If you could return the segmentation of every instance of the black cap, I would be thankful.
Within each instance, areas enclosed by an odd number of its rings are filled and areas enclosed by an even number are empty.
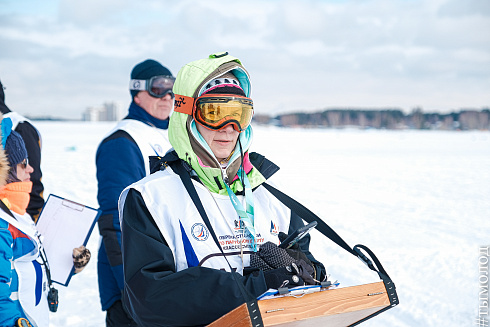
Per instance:
[[[148,59],[136,65],[133,69],[131,73],[131,79],[136,79],[145,80],[149,79],[154,76],[160,76],[158,75],[168,76],[172,76],[170,70],[165,67],[158,62],[152,59]],[[137,90],[130,90],[132,98],[140,91]]]

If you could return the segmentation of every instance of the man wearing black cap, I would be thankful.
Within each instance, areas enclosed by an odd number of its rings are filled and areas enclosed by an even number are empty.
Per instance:
[[[5,98],[4,87],[0,80],[0,111],[3,115],[4,118],[11,118],[13,125],[13,130],[20,134],[25,144],[27,151],[30,165],[35,170],[31,173],[30,178],[33,183],[32,190],[30,194],[30,200],[27,209],[27,213],[36,221],[44,204],[43,193],[44,188],[42,182],[42,173],[40,168],[41,154],[41,137],[39,131],[23,116],[10,110],[5,103]]]
[[[128,114],[103,140],[99,146],[96,155],[97,176],[98,184],[98,200],[102,215],[98,221],[99,229],[102,240],[98,255],[98,276],[99,288],[102,310],[107,311],[106,326],[137,326],[127,313],[121,302],[121,295],[124,287],[120,238],[120,229],[118,209],[118,203],[119,195],[125,187],[141,179],[150,173],[149,156],[163,156],[171,146],[168,140],[167,131],[170,113],[173,107],[174,99],[172,88],[175,79],[170,71],[155,60],[148,59],[138,64],[133,68],[129,87],[132,99]]]

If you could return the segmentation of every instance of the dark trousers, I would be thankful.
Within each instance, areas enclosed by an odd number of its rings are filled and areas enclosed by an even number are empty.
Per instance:
[[[117,300],[107,311],[106,320],[106,327],[120,327],[124,326],[131,327],[137,327],[137,325],[128,314],[124,308],[121,301]]]

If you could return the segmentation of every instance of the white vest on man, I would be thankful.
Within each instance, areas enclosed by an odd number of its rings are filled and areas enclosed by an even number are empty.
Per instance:
[[[224,259],[220,251],[180,179],[172,170],[168,168],[163,171],[159,171],[129,186],[122,192],[119,202],[119,218],[123,219],[123,206],[130,188],[137,190],[142,196],[149,211],[173,254],[177,272],[192,266],[201,266],[229,271],[228,263]],[[251,240],[248,233],[244,233],[237,213],[228,196],[219,195],[208,191],[205,186],[193,180],[194,185],[213,228],[232,268],[240,273],[250,264]],[[278,244],[277,234],[281,231],[288,234],[291,214],[290,210],[280,202],[264,188],[260,186],[254,192],[254,209],[256,241],[259,245],[269,241]],[[237,196],[243,205],[245,200],[245,196]],[[243,262],[240,254],[243,250]]]
[[[145,166],[146,175],[150,174],[149,156],[162,156],[172,147],[168,140],[168,134],[167,130],[162,129],[150,126],[140,121],[132,119],[124,119],[118,123],[114,129],[110,131],[107,135],[108,136],[119,130],[126,131],[134,140],[142,153]]]

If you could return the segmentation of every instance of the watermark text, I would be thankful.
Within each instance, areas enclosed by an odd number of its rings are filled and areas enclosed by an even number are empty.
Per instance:
[[[489,327],[489,268],[490,246],[481,246],[479,249],[478,263],[479,275],[479,282],[478,305],[479,303],[478,312],[478,316],[476,320],[476,325],[480,327]]]

